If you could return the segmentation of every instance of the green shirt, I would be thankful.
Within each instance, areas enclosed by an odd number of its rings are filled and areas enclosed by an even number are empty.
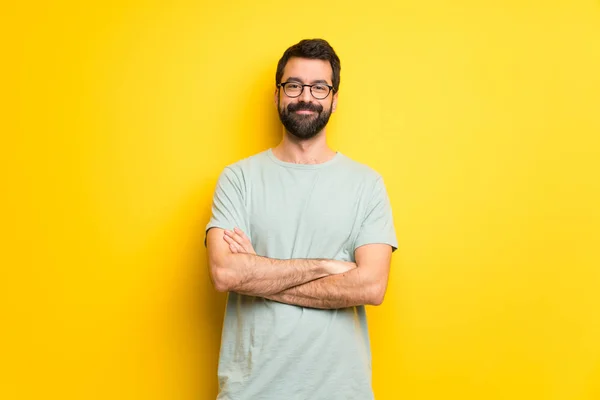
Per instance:
[[[278,160],[269,149],[225,168],[219,178],[213,200],[212,217],[207,226],[207,231],[213,227],[228,229],[239,227],[249,236],[257,255],[280,259],[305,258],[321,258],[354,261],[354,251],[359,246],[372,243],[386,243],[396,249],[397,245],[389,199],[381,176],[369,167],[354,161],[338,152],[332,160],[319,164],[294,164]],[[218,371],[220,392],[217,399],[246,400],[321,400],[374,399],[371,384],[371,358],[365,306],[326,310],[302,307],[229,292],[225,314]]]

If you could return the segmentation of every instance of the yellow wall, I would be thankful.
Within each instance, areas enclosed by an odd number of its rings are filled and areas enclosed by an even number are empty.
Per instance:
[[[91,5],[87,2],[5,5],[2,14],[2,151],[1,354],[0,399],[211,399],[216,394],[216,365],[224,297],[212,292],[206,270],[205,251],[201,243],[217,175],[227,164],[278,143],[280,131],[272,100],[275,64],[285,48],[305,37],[325,37],[341,56],[343,66],[339,108],[328,128],[332,147],[377,169],[384,177],[391,197],[400,244],[384,306],[369,309],[374,356],[374,386],[378,400],[501,399],[600,400],[600,3],[596,1],[370,1],[358,6],[342,0],[318,2],[143,2],[123,1]]]

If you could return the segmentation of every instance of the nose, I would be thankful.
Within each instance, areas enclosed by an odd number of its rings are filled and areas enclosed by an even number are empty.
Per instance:
[[[304,102],[308,103],[312,101],[312,95],[310,91],[310,87],[308,86],[304,86],[301,94],[298,98],[298,101]]]

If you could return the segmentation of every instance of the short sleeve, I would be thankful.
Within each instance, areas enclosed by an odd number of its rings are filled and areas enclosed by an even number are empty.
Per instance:
[[[236,226],[246,233],[248,233],[246,225],[245,191],[241,172],[237,173],[227,166],[220,175],[218,179],[214,195],[213,197],[211,218],[206,227],[205,234],[212,228],[218,228],[231,230]],[[206,235],[205,237],[205,246],[206,244]]]
[[[378,177],[376,181],[372,192],[370,193],[371,197],[367,205],[365,215],[358,235],[355,244],[355,249],[363,245],[376,243],[392,245],[392,251],[396,250],[398,246],[394,225],[390,201],[382,177]]]

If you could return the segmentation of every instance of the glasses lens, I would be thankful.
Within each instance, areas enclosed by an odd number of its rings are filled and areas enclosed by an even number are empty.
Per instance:
[[[312,94],[315,98],[319,99],[323,99],[328,96],[330,90],[328,86],[324,85],[313,85],[311,89]]]
[[[296,97],[300,95],[302,91],[302,85],[293,82],[283,83],[284,91],[288,96],[292,97]]]

